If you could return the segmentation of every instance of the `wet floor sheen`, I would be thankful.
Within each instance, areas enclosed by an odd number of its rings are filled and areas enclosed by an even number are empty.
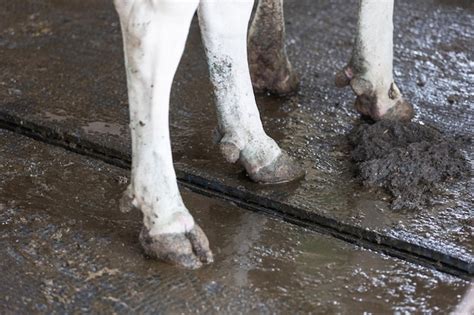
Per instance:
[[[118,168],[0,130],[0,269],[2,273],[0,284],[0,312],[81,312],[154,313],[158,312],[246,313],[278,313],[297,312],[326,314],[339,312],[355,314],[364,312],[387,313],[396,311],[446,313],[454,308],[468,287],[467,281],[396,259],[390,258],[281,221],[277,219],[238,208],[228,203],[211,199],[183,190],[185,202],[209,237],[216,259],[214,264],[197,271],[180,270],[144,257],[137,241],[141,218],[138,212],[123,214],[118,211],[118,200],[127,182],[127,173]]]
[[[264,187],[250,183],[239,167],[225,164],[217,149],[212,143],[212,131],[216,125],[211,89],[196,23],[192,25],[186,51],[174,83],[171,118],[174,157],[179,176],[183,179],[198,178],[206,184],[227,193],[245,197],[249,201],[320,224],[326,224],[343,233],[365,237],[441,262],[470,274],[474,273],[473,223],[473,185],[469,180],[441,189],[436,200],[431,200],[431,205],[419,211],[390,211],[385,193],[365,190],[354,178],[345,134],[360,121],[352,108],[353,96],[349,90],[337,90],[333,85],[334,74],[349,58],[356,19],[356,1],[336,0],[327,1],[294,0],[286,1],[288,32],[288,50],[295,67],[302,76],[301,89],[297,95],[284,99],[261,96],[258,101],[266,129],[281,145],[304,164],[308,172],[305,180],[288,185]],[[68,143],[92,146],[97,150],[124,159],[129,157],[129,143],[126,90],[119,25],[111,1],[46,0],[32,1],[0,0],[0,6],[5,9],[0,15],[0,118],[26,127],[55,133]],[[474,12],[472,3],[464,1],[397,0],[395,46],[395,75],[403,93],[416,105],[416,122],[432,125],[445,132],[472,136],[474,124],[472,60],[474,56],[472,45],[474,34],[472,27]],[[466,148],[466,154],[472,159],[472,148]]]

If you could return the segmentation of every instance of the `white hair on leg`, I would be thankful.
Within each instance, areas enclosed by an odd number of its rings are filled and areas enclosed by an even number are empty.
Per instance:
[[[384,119],[409,120],[413,117],[413,107],[404,100],[393,79],[393,18],[394,0],[360,0],[359,19],[355,43],[351,60],[348,66],[337,76],[336,84],[340,86],[350,85],[357,96],[356,109],[362,114],[370,117],[375,120]]]
[[[123,35],[130,110],[130,126],[132,137],[132,169],[131,182],[128,192],[131,196],[133,205],[142,211],[144,220],[144,228],[141,236],[142,244],[148,254],[191,268],[199,267],[202,261],[212,259],[204,234],[198,231],[193,219],[186,208],[179,192],[172,160],[168,118],[170,92],[174,75],[183,52],[191,20],[198,5],[198,0],[116,0],[115,4],[119,14]],[[204,259],[195,256],[198,252],[195,247],[203,248]],[[198,235],[191,240],[188,235]]]
[[[253,0],[202,0],[198,10],[203,39],[208,59],[211,77],[215,90],[219,129],[222,138],[220,142],[223,154],[230,163],[239,160],[243,165],[252,179],[261,182],[274,182],[287,181],[296,178],[300,173],[287,156],[271,138],[264,131],[256,104],[251,82],[247,57],[247,34],[248,24],[253,5]]]

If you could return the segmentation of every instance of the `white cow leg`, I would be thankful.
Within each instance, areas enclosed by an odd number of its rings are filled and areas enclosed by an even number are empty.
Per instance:
[[[262,125],[252,88],[247,59],[247,43],[246,39],[248,23],[252,8],[253,0],[202,0],[198,10],[202,35],[209,64],[211,79],[214,84],[218,116],[219,130],[221,137],[220,143],[221,151],[229,162],[233,163],[237,161],[241,162],[253,181],[265,183],[276,183],[289,181],[302,175],[301,170],[287,154],[280,149],[273,139],[266,135]]]
[[[359,20],[355,45],[350,63],[336,76],[336,84],[341,87],[350,84],[357,96],[355,107],[362,115],[368,116],[375,120],[386,119],[409,121],[413,116],[413,107],[407,102],[403,98],[393,79],[393,16],[394,0],[360,0]]]
[[[292,67],[287,56],[285,40],[285,26],[283,6],[283,0],[258,0],[258,4],[250,29],[248,39],[248,48],[250,71],[254,88],[258,91],[267,91],[274,94],[282,95],[294,92],[298,89],[299,79]]]
[[[131,183],[127,192],[134,206],[143,212],[144,226],[140,235],[140,241],[148,255],[189,268],[196,268],[212,260],[212,254],[206,237],[187,210],[180,195],[173,166],[168,123],[169,98],[173,78],[183,51],[191,20],[198,4],[198,0],[175,1],[171,0],[115,0],[115,5],[120,17],[123,35],[130,110],[130,125],[132,137],[132,166]]]

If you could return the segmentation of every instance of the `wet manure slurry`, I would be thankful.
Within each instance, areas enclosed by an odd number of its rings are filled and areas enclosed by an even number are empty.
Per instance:
[[[356,166],[356,175],[361,181],[364,186],[384,188],[393,197],[391,208],[395,210],[406,209],[420,209],[432,200],[443,186],[457,179],[468,178],[472,176],[472,170],[462,151],[466,147],[472,144],[472,138],[465,136],[447,135],[430,126],[414,123],[402,123],[388,120],[378,122],[374,124],[363,123],[354,128],[348,136],[352,149],[351,156]]]

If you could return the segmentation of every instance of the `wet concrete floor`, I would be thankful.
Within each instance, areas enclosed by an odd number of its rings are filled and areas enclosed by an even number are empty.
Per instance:
[[[124,313],[250,313],[269,314],[293,312],[327,314],[372,312],[377,313],[408,312],[446,313],[453,310],[467,290],[469,283],[456,277],[366,250],[339,240],[282,221],[274,217],[240,209],[231,204],[199,195],[183,189],[184,199],[198,222],[206,230],[216,257],[215,263],[198,271],[181,270],[145,257],[140,248],[138,237],[142,218],[138,211],[125,214],[118,211],[118,201],[127,182],[128,171],[8,132],[0,131],[0,269],[0,313],[71,313],[75,312]]]
[[[356,3],[343,0],[319,1],[286,1],[289,51],[295,67],[302,76],[302,87],[297,95],[284,99],[265,96],[257,97],[266,129],[286,149],[301,160],[309,173],[304,181],[287,185],[262,187],[249,182],[239,167],[225,164],[211,140],[212,130],[216,124],[211,90],[197,25],[193,23],[186,51],[174,84],[171,118],[174,155],[179,178],[315,224],[352,238],[360,238],[383,247],[389,251],[393,248],[437,262],[468,275],[474,272],[472,181],[467,180],[443,189],[431,206],[416,212],[392,212],[385,193],[363,189],[354,178],[345,134],[360,120],[352,108],[353,96],[349,90],[336,90],[333,84],[334,74],[349,58],[356,19]],[[86,152],[93,152],[123,160],[129,159],[128,114],[120,32],[117,18],[110,1],[47,0],[33,1],[0,0],[0,63],[0,119],[3,124],[40,134]],[[473,80],[472,73],[474,31],[472,27],[474,9],[470,1],[403,0],[397,2],[396,17],[395,75],[403,92],[415,105],[417,111],[416,122],[433,125],[444,132],[473,136]],[[466,148],[466,155],[472,159],[473,148]]]

